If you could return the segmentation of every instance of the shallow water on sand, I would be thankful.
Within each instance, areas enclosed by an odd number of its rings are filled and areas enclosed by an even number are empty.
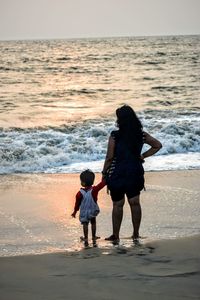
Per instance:
[[[79,179],[77,175],[42,175],[23,175],[1,176],[0,194],[1,198],[0,203],[0,256],[11,256],[29,254],[38,254],[48,252],[64,251],[68,249],[75,250],[83,246],[78,239],[82,234],[82,230],[78,218],[74,219],[70,217],[73,209],[75,195],[79,186]],[[141,242],[144,243],[149,240],[171,238],[194,235],[200,232],[200,224],[199,217],[200,209],[199,202],[200,192],[198,182],[199,171],[189,171],[185,172],[166,172],[146,174],[146,185],[147,191],[141,193],[141,201],[143,212],[143,216],[140,233],[142,237]],[[101,236],[101,240],[97,240],[97,245],[106,248],[113,245],[104,241],[105,237],[111,234],[111,216],[112,204],[109,196],[104,188],[99,195],[99,203],[101,212],[97,219],[97,235]],[[132,234],[132,230],[129,207],[126,201],[124,209],[124,214],[121,232],[121,239],[120,244],[130,248],[132,244],[130,237]],[[98,174],[96,183],[100,177]]]

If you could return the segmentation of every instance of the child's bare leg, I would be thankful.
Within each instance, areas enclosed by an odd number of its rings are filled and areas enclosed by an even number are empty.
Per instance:
[[[91,219],[91,225],[92,237],[93,241],[96,240],[96,218],[95,217]]]
[[[86,223],[83,223],[83,227],[84,239],[85,243],[88,243],[88,223],[84,222]]]

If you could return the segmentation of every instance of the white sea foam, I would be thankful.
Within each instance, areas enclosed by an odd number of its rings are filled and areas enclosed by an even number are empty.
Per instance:
[[[145,171],[150,171],[183,170],[200,169],[200,153],[195,153],[189,152],[191,153],[186,153],[166,155],[154,156],[150,157],[145,160],[144,167]],[[103,167],[104,160],[100,160],[98,161],[94,161],[75,163],[70,164],[70,165],[58,167],[57,170],[58,173],[75,173],[80,172],[88,168],[93,170],[95,172],[101,172]],[[45,173],[51,173],[52,171],[51,169],[47,169]]]
[[[1,140],[0,147],[1,174],[18,173],[30,173],[47,172],[52,173],[69,172],[78,172],[83,165],[91,165],[95,168],[105,157],[107,145],[108,137],[111,131],[115,128],[115,124],[114,120],[99,119],[99,120],[78,123],[72,126],[64,126],[52,128],[20,129],[2,130],[0,133]],[[200,116],[198,112],[186,112],[180,114],[168,111],[148,111],[142,113],[140,116],[144,125],[144,129],[162,142],[163,147],[155,157],[149,160],[152,164],[147,164],[149,170],[163,170],[193,168],[199,168],[200,142],[200,131],[199,126],[200,120]],[[149,147],[145,145],[143,151]]]

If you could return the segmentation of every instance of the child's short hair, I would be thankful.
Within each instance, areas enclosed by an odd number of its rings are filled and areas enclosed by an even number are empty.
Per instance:
[[[84,171],[80,174],[80,178],[81,182],[84,182],[86,186],[90,186],[94,183],[95,175],[91,170],[88,169]]]

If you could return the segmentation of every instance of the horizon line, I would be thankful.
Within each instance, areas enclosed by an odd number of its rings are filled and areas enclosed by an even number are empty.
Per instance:
[[[36,38],[17,38],[1,39],[0,37],[0,42],[19,41],[31,41],[52,40],[72,40],[95,39],[103,39],[122,38],[139,38],[158,37],[172,37],[191,36],[200,36],[200,33],[190,33],[184,34],[180,33],[182,34],[161,34],[143,35],[125,35],[101,36],[97,36],[79,37],[53,37],[49,38],[45,37],[44,38],[40,37]]]

